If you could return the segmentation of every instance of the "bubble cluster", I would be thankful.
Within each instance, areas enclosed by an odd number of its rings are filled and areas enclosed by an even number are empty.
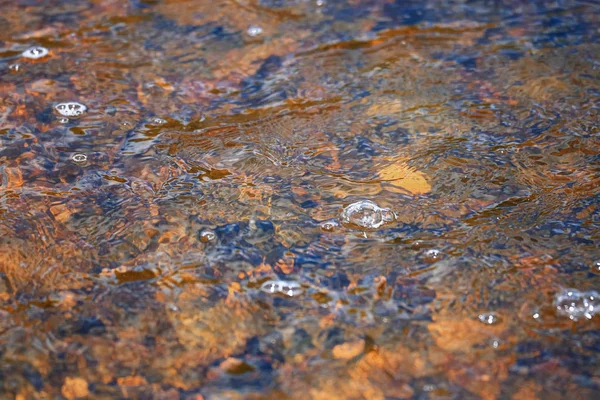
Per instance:
[[[497,324],[501,322],[501,319],[497,314],[493,313],[483,313],[478,316],[479,321],[487,325],[493,325]]]
[[[293,281],[279,280],[270,280],[263,283],[261,287],[261,290],[267,293],[280,293],[292,297],[299,295],[303,292],[301,285],[297,282]]]
[[[57,112],[61,115],[65,117],[76,117],[80,116],[87,110],[86,106],[80,103],[74,102],[64,102],[58,104],[54,107]]]
[[[28,58],[31,59],[39,59],[44,57],[48,55],[49,54],[49,50],[45,48],[40,46],[35,46],[37,47],[32,47],[26,50],[22,53],[22,57]]]
[[[88,158],[86,154],[80,153],[76,153],[71,156],[71,160],[73,163],[81,165],[86,163]]]
[[[396,217],[393,211],[387,208],[382,208],[372,201],[366,200],[362,200],[349,205],[341,212],[341,218],[344,223],[353,226],[357,226],[361,228],[372,229],[377,229],[386,223],[393,222],[396,218]]]
[[[575,321],[583,317],[587,319],[592,319],[595,314],[597,314],[600,309],[600,299],[599,294],[595,291],[582,292],[575,289],[566,289],[556,295],[554,303],[556,307],[558,314],[569,317],[571,320]]]

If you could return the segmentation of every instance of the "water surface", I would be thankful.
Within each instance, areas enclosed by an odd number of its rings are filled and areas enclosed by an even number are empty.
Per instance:
[[[600,6],[597,1],[353,0],[74,0],[0,0],[0,397],[26,399],[60,398],[253,399],[520,399],[597,398],[600,394],[600,148],[598,119],[600,90]]]

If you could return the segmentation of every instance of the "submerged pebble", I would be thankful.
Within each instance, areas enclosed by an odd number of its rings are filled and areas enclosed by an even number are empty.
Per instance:
[[[80,103],[74,102],[64,102],[58,104],[54,107],[57,112],[61,115],[65,117],[76,117],[80,116],[87,110],[86,106]]]
[[[600,309],[600,295],[595,291],[582,292],[575,289],[566,289],[556,295],[554,303],[556,307],[558,314],[569,317],[570,319],[575,321],[582,317],[590,320]]]
[[[393,211],[387,208],[380,207],[374,202],[367,200],[362,200],[349,205],[341,212],[341,218],[344,223],[349,225],[369,229],[377,229],[386,223],[393,222],[396,218],[396,217]]]
[[[294,281],[278,280],[270,280],[263,283],[261,287],[261,290],[268,293],[280,293],[286,295],[290,297],[300,295],[303,291],[299,283]]]
[[[37,47],[32,47],[26,50],[22,53],[22,57],[28,58],[31,59],[39,59],[44,57],[48,55],[49,54],[49,50],[45,48],[40,46],[35,46]]]

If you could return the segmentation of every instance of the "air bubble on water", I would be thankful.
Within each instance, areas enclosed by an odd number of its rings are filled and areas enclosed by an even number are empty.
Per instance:
[[[595,261],[592,266],[592,272],[597,273],[595,274],[600,274],[600,260],[596,261]]]
[[[571,320],[576,321],[581,318],[592,319],[595,314],[597,314],[600,309],[600,295],[595,291],[582,292],[575,289],[566,289],[556,295],[554,303],[555,306],[559,315],[568,316]]]
[[[59,123],[65,124],[69,122],[69,119],[66,117],[61,117],[59,118],[58,119]]]
[[[213,232],[209,230],[205,230],[201,232],[200,236],[200,240],[203,242],[211,242],[215,240],[216,238],[216,234]]]
[[[396,218],[396,217],[393,211],[387,208],[382,208],[372,201],[366,200],[362,200],[349,205],[342,211],[341,216],[342,221],[347,224],[369,229],[375,229],[380,227],[386,223],[393,222]]]
[[[49,50],[43,47],[39,46],[29,48],[22,53],[22,57],[28,58],[31,59],[39,59],[44,57],[48,55],[49,54]]]
[[[442,257],[442,253],[440,250],[436,249],[429,249],[424,253],[424,257],[427,262],[434,262],[439,261]]]
[[[80,153],[76,153],[71,156],[71,160],[73,163],[81,165],[86,163],[88,158],[86,154]]]
[[[156,117],[152,119],[152,121],[154,124],[161,125],[166,124],[168,121],[164,119],[157,117]]]
[[[493,325],[497,324],[501,322],[501,318],[497,315],[494,313],[483,313],[478,316],[479,321],[487,325]]]
[[[539,312],[535,312],[532,316],[534,319],[538,320],[540,317],[541,316]]]
[[[86,105],[76,102],[65,102],[57,104],[54,108],[61,115],[65,117],[78,117],[82,115],[87,109]]]
[[[11,64],[9,67],[10,71],[15,72],[20,72],[21,68],[21,65],[19,64]]]
[[[299,295],[303,292],[301,285],[297,282],[293,281],[281,280],[268,280],[262,284],[261,289],[263,292],[275,294],[278,293],[286,295],[292,297]]]
[[[259,26],[255,25],[251,25],[247,30],[248,35],[252,37],[254,37],[258,36],[263,33],[263,29]]]
[[[329,220],[321,223],[320,226],[322,230],[328,232],[332,232],[336,230],[339,226],[339,222],[336,220]]]
[[[325,6],[325,0],[316,0],[316,5],[319,7],[323,6],[324,4]]]

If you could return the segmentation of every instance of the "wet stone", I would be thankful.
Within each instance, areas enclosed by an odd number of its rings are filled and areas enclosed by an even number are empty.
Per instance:
[[[582,318],[591,319],[600,311],[600,295],[595,291],[582,292],[575,289],[566,289],[556,295],[554,303],[555,306],[559,315],[566,316],[575,321]]]
[[[59,114],[65,117],[78,117],[82,115],[87,110],[86,106],[80,103],[74,102],[64,102],[56,105],[54,108]]]
[[[37,47],[32,47],[26,50],[22,53],[22,57],[24,57],[30,59],[39,59],[44,57],[48,55],[50,51],[46,48],[39,46],[35,46]]]
[[[275,293],[283,294],[287,296],[292,297],[302,294],[303,290],[301,286],[298,282],[293,281],[281,280],[270,280],[263,283],[261,287],[261,290],[267,293],[277,294]]]
[[[395,221],[396,217],[393,211],[388,208],[379,207],[376,203],[368,200],[362,200],[349,205],[342,211],[341,216],[342,222],[350,227],[354,227],[354,226],[367,229],[376,229],[387,223]]]

